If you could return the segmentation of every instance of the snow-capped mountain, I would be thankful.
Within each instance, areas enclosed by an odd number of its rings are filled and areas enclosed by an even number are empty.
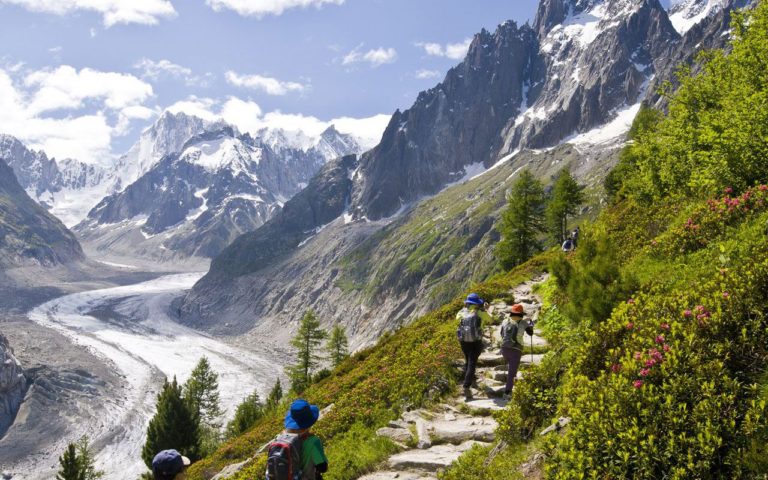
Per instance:
[[[484,261],[497,238],[492,226],[504,200],[504,191],[515,174],[525,167],[547,178],[566,166],[584,182],[599,183],[616,160],[618,150],[642,102],[657,102],[656,84],[673,79],[678,65],[692,60],[700,49],[723,47],[728,38],[727,10],[744,2],[732,0],[724,10],[713,9],[683,36],[676,30],[660,0],[541,0],[533,24],[502,23],[494,33],[483,30],[475,36],[463,61],[449,71],[441,83],[421,93],[410,109],[395,112],[378,146],[343,165],[328,164],[301,195],[297,195],[266,225],[240,237],[211,262],[211,270],[179,304],[181,315],[194,326],[218,329],[227,321],[241,329],[293,322],[302,308],[313,307],[322,318],[345,323],[351,332],[359,332],[361,318],[373,336],[423,307],[425,298],[456,293],[475,272],[475,265],[443,260],[454,257],[456,245],[465,254],[479,244],[487,247],[472,252]],[[473,216],[469,209],[437,223],[443,202],[456,203],[456,197],[476,199],[480,204],[495,180],[499,204]],[[398,238],[408,238],[417,227],[408,224],[415,209],[431,203],[436,220],[427,246],[421,241],[399,243]],[[358,256],[377,255],[380,261],[359,268]],[[454,232],[441,249],[435,242],[445,231]],[[471,186],[445,187],[476,177]],[[367,294],[373,289],[387,293],[378,299]],[[414,267],[410,259],[417,255],[426,259]],[[450,272],[452,280],[440,286],[440,280]],[[363,289],[347,288],[356,282]]]
[[[121,255],[140,253],[144,256],[167,258],[191,256],[208,257],[216,255],[236,237],[263,224],[290,198],[303,188],[314,174],[329,160],[352,153],[360,153],[360,146],[352,136],[341,134],[332,126],[315,139],[278,130],[260,131],[256,138],[238,132],[236,128],[221,124],[214,128],[209,125],[204,133],[193,137],[174,153],[165,156],[125,189],[104,199],[89,214],[87,220],[76,227],[83,239],[98,249]]]
[[[670,2],[669,15],[670,20],[677,31],[682,35],[686,33],[691,28],[705,19],[722,10],[728,6],[730,0],[673,0]]]

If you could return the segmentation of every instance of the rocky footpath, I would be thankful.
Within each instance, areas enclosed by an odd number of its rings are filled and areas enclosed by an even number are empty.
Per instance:
[[[17,412],[26,392],[27,384],[20,362],[15,357],[7,339],[4,335],[0,334],[0,437],[2,437],[15,418]]]
[[[378,471],[363,476],[360,480],[419,480],[438,479],[438,473],[449,467],[465,452],[476,445],[492,445],[496,440],[497,422],[492,418],[491,413],[506,408],[508,401],[502,397],[507,376],[506,362],[498,352],[500,345],[500,325],[493,324],[485,328],[486,351],[481,355],[477,372],[477,385],[472,390],[472,398],[458,396],[433,408],[403,413],[401,418],[378,430],[377,434],[390,439],[401,447],[402,451],[391,456]],[[546,280],[546,275],[514,287],[510,292],[515,301],[524,305],[527,317],[536,320],[541,308],[541,299],[531,291],[533,286]],[[516,381],[524,380],[526,368],[541,361],[544,354],[524,354]],[[489,311],[492,317],[498,318],[508,305],[500,300],[493,303]],[[547,341],[534,333],[532,344],[539,351],[546,350]],[[534,476],[536,472],[522,472],[526,479]]]

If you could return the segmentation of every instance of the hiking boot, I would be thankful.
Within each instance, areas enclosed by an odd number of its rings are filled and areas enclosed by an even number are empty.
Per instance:
[[[467,400],[472,400],[473,396],[471,388],[467,387],[464,387],[463,392],[466,401]]]
[[[509,392],[504,392],[503,396],[502,397],[503,400],[507,401],[511,400],[511,391]]]

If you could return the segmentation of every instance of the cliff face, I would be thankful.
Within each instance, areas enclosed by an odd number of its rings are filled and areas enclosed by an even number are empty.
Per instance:
[[[21,366],[14,356],[7,339],[0,333],[0,437],[2,437],[13,422],[20,405],[24,398],[27,386],[25,377]]]

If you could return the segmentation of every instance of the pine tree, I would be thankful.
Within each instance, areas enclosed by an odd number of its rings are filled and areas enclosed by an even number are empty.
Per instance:
[[[309,310],[305,314],[301,321],[299,329],[291,344],[297,351],[297,363],[289,367],[289,375],[291,379],[291,387],[294,392],[299,393],[303,392],[311,382],[312,374],[313,369],[318,366],[322,358],[319,353],[320,347],[328,333],[320,328],[320,323],[313,311]]]
[[[568,231],[568,217],[576,214],[580,205],[583,203],[583,196],[581,188],[573,177],[568,169],[563,169],[559,174],[554,184],[550,199],[546,207],[546,219],[547,229],[552,240],[556,245],[560,245],[567,237]]]
[[[544,194],[541,182],[536,179],[528,169],[522,171],[512,187],[508,200],[508,205],[502,215],[498,230],[503,237],[496,247],[495,253],[501,264],[502,268],[509,269],[525,261],[535,254],[541,247],[537,237],[543,230],[543,218]]]
[[[77,445],[74,443],[70,443],[63,455],[59,458],[60,468],[56,478],[59,480],[86,480],[86,477],[84,476],[78,456]]]
[[[218,385],[218,374],[213,371],[207,358],[203,356],[199,361],[188,380],[184,386],[184,398],[193,414],[200,420],[201,424],[216,428],[220,427],[220,418],[222,415]]]
[[[346,335],[345,330],[341,325],[337,324],[332,328],[326,348],[333,368],[335,368],[345,359],[349,356],[348,347],[348,339]]]
[[[270,410],[276,408],[279,404],[283,396],[283,391],[280,379],[278,379],[269,394],[266,401],[265,405],[265,409]]]
[[[241,403],[237,406],[234,418],[227,424],[227,437],[232,438],[240,435],[244,433],[254,425],[264,414],[264,405],[260,402],[259,393],[255,392],[250,395]]]
[[[221,418],[223,414],[220,405],[220,398],[218,388],[218,374],[213,371],[207,358],[202,356],[183,388],[184,398],[190,410],[198,422],[201,441],[201,455],[206,456],[217,449],[221,441]]]
[[[147,439],[142,451],[142,458],[147,466],[151,468],[152,459],[158,452],[168,449],[175,449],[192,460],[198,460],[200,456],[200,436],[198,422],[195,416],[183,398],[181,388],[174,377],[172,382],[165,381],[162,391],[158,394],[157,405],[157,412],[150,422],[147,431]]]
[[[89,441],[87,436],[83,436],[77,443],[77,447],[78,461],[80,465],[81,472],[83,480],[95,480],[103,477],[105,472],[96,470],[95,465],[95,461],[90,451]]]

